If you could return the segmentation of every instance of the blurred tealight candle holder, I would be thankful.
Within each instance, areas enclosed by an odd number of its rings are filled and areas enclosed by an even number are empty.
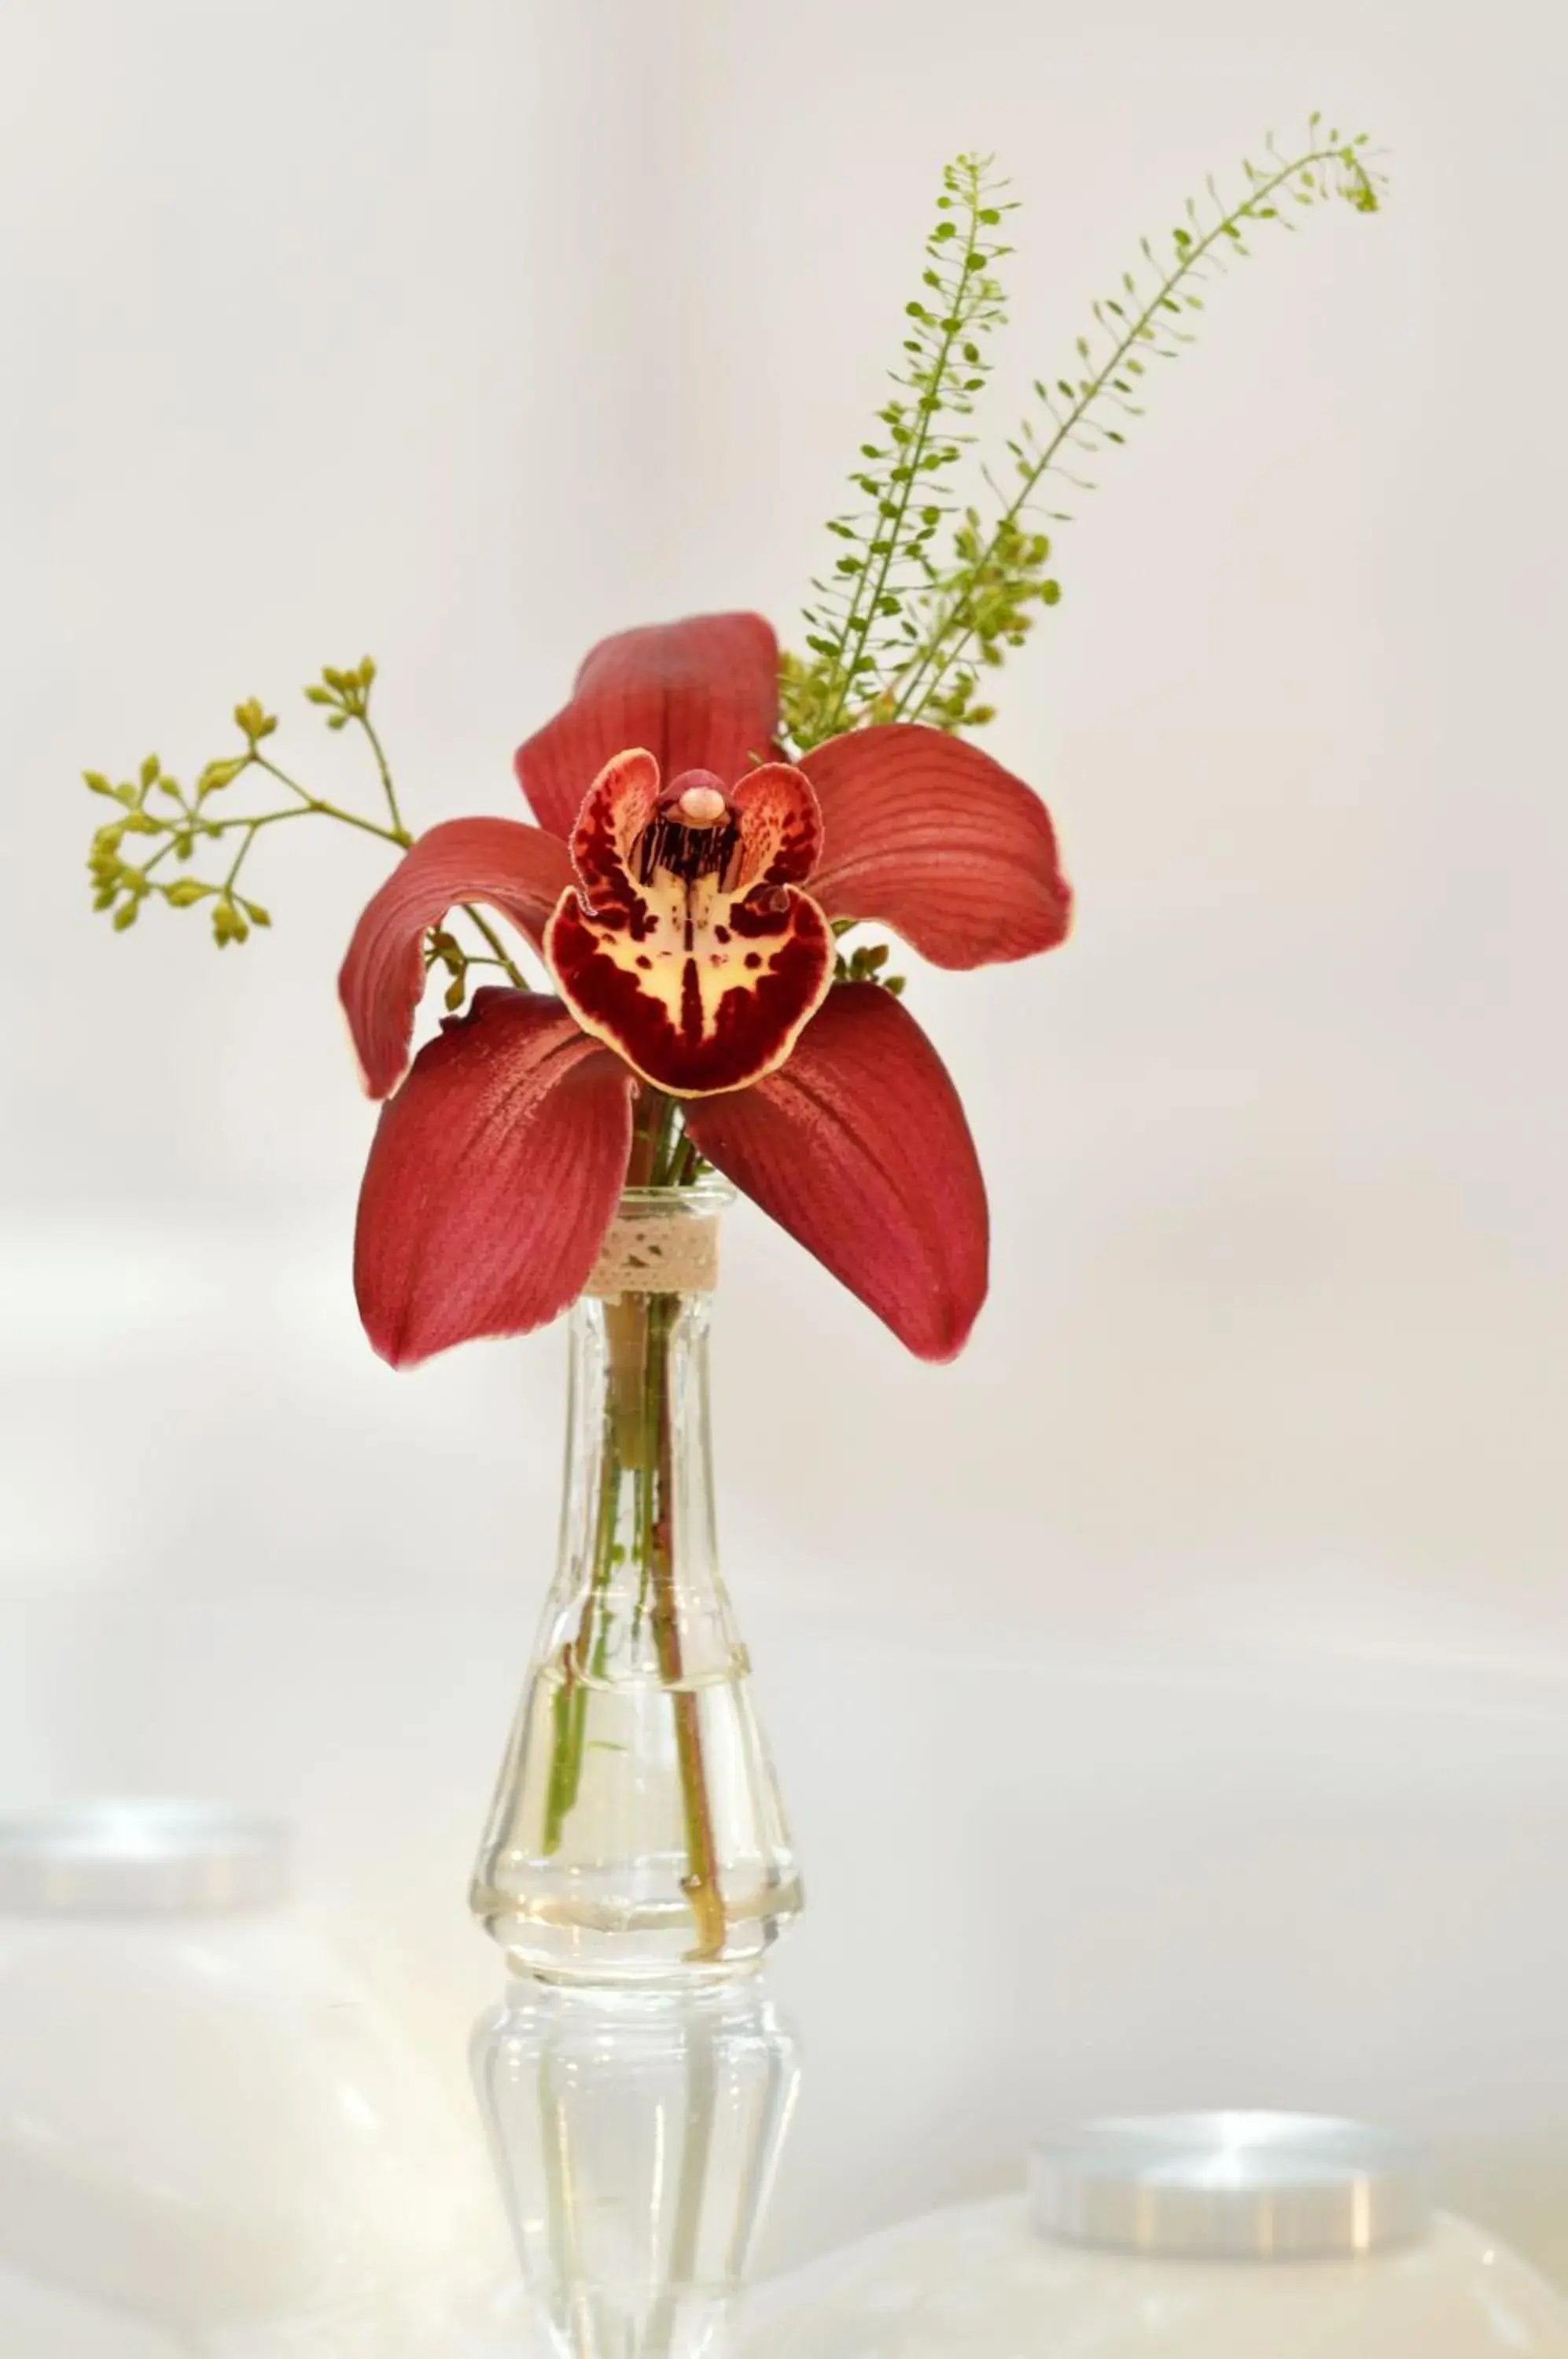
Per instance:
[[[474,2232],[491,2203],[482,2159],[408,2038],[292,1900],[288,1828],[245,1812],[201,1803],[114,1800],[0,1818],[0,2353],[40,2359],[36,2324],[18,2344],[4,2290],[94,2321],[93,2352],[119,2348],[109,2331],[118,2320],[135,2353],[155,2346],[247,2359],[278,2351],[452,2358],[455,2312],[469,2304]]]
[[[956,2207],[903,2224],[758,2289],[735,2348],[741,2359],[1061,2359],[1069,2352],[1105,2359],[1568,2359],[1568,2304],[1483,2230],[1433,2210],[1429,2169],[1421,2151],[1396,2136],[1350,2122],[1275,2114],[1224,2113],[1108,2121],[1035,2149],[1029,2195]]]

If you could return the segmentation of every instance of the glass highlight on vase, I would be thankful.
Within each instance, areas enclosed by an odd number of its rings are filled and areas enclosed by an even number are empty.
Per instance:
[[[627,1190],[586,1293],[572,1312],[566,1462],[557,1572],[474,1877],[471,1906],[518,1971],[583,1982],[677,1986],[717,1981],[755,1965],[802,1900],[769,1756],[753,1707],[749,1665],[718,1570],[710,1433],[708,1332],[720,1217],[734,1193],[710,1178],[686,1189]]]

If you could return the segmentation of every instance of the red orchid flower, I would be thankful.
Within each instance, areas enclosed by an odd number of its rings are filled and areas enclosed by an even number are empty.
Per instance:
[[[984,1185],[960,1101],[941,1060],[898,999],[873,983],[834,983],[833,919],[878,920],[937,965],[962,969],[1042,951],[1064,938],[1071,908],[1047,811],[1033,792],[979,749],[928,726],[897,723],[849,731],[790,764],[776,758],[778,649],[765,620],[737,613],[634,630],[595,647],[565,708],[518,751],[517,775],[539,824],[482,817],[438,824],[414,844],[361,916],[339,983],[369,1093],[386,1100],[362,1187],[355,1249],[355,1291],[370,1341],[396,1364],[474,1337],[524,1332],[557,1316],[584,1287],[626,1180],[635,1093],[644,1084],[678,1097],[700,1152],[817,1256],[920,1357],[946,1359],[962,1348],[987,1289],[987,1216]],[[408,1064],[429,928],[464,901],[484,901],[517,927],[549,964],[561,996],[487,987]]]

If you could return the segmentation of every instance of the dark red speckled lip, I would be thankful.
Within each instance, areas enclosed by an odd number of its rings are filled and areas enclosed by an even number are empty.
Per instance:
[[[743,1088],[782,1065],[832,984],[834,940],[824,914],[800,885],[822,856],[822,821],[809,780],[788,764],[763,764],[729,788],[712,772],[689,770],[662,787],[654,756],[635,748],[607,764],[584,799],[571,843],[580,887],[563,893],[545,933],[545,952],[564,1000],[584,1029],[612,1048],[642,1077],[674,1095],[702,1095]]]

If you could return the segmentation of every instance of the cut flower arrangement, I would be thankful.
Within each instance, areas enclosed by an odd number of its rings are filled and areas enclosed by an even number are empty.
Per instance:
[[[859,453],[795,655],[759,614],[733,611],[622,630],[591,650],[564,707],[521,744],[515,770],[531,817],[472,816],[410,832],[371,709],[375,664],[328,669],[305,693],[332,728],[364,734],[379,799],[369,811],[326,801],[276,759],[277,720],[253,699],[235,709],[242,744],[183,787],[151,756],[126,784],[88,772],[88,787],[117,806],[93,839],[94,903],[124,931],[153,903],[207,909],[218,945],[242,944],[271,919],[251,893],[251,858],[278,828],[311,817],[346,823],[400,854],[354,927],[339,984],[366,1089],[382,1105],[362,1186],[354,1252],[355,1296],[375,1349],[402,1365],[474,1338],[526,1333],[573,1308],[567,1472],[558,1575],[474,1879],[474,1906],[518,1964],[547,1973],[654,1984],[716,1977],[753,1962],[800,1904],[799,1883],[717,1566],[708,1450],[706,1329],[719,1213],[738,1189],[789,1231],[921,1358],[948,1360],[967,1340],[988,1286],[985,1189],[957,1091],[888,969],[889,934],[934,965],[961,970],[1034,956],[1066,939],[1073,905],[1045,804],[967,735],[994,716],[983,687],[1059,596],[1053,540],[1088,466],[1122,441],[1160,371],[1189,344],[1211,283],[1247,257],[1255,236],[1335,199],[1374,212],[1381,186],[1366,147],[1313,120],[1300,147],[1246,161],[1234,201],[1210,190],[1096,307],[1067,374],[1041,381],[997,471],[976,458],[973,421],[1005,309],[999,276],[1011,203],[982,158],[948,166],[887,396]],[[433,985],[445,1020],[415,1054],[416,1020]]]

